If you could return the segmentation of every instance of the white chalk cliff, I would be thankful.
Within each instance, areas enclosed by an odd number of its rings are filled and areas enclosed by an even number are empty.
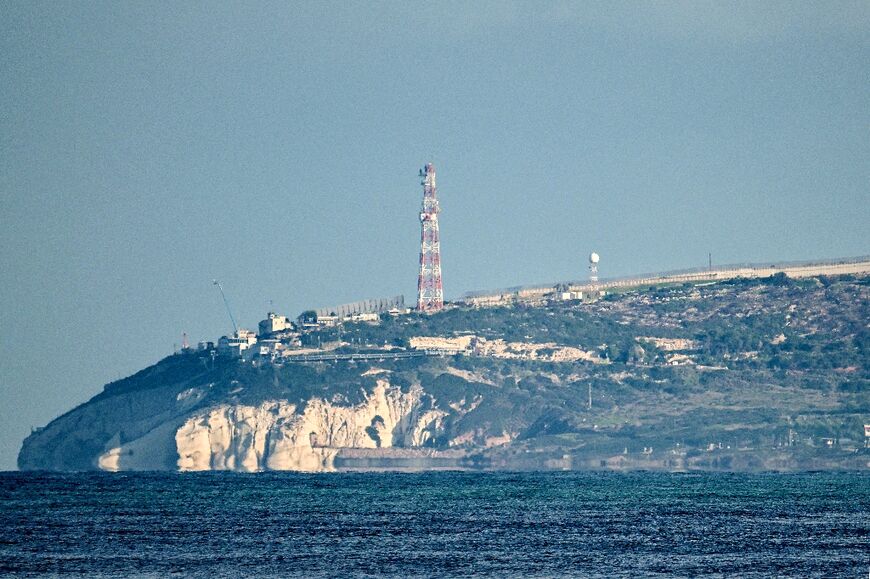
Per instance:
[[[378,380],[377,385],[358,405],[343,405],[316,398],[309,400],[302,408],[285,400],[268,400],[255,405],[222,404],[187,414],[175,421],[162,424],[140,438],[121,444],[114,439],[97,461],[102,470],[140,470],[175,460],[180,471],[229,470],[249,472],[263,470],[285,470],[317,472],[334,470],[334,459],[341,448],[423,447],[438,431],[446,413],[433,408],[431,399],[417,386],[404,393],[384,380]],[[161,443],[174,431],[174,447]],[[174,452],[175,457],[157,456],[163,452]]]

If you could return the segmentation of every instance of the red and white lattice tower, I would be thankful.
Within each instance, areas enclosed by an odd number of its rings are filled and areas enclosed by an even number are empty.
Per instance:
[[[421,237],[420,268],[418,282],[418,297],[417,310],[424,312],[434,312],[443,308],[443,288],[442,284],[440,250],[438,215],[440,211],[437,196],[435,169],[430,162],[420,171],[420,175],[423,179],[423,202],[420,216],[422,233]]]

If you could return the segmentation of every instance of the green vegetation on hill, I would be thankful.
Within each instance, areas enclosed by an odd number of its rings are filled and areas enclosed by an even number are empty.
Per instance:
[[[414,336],[455,336],[470,333],[489,339],[503,339],[510,342],[548,342],[598,351],[612,363],[601,367],[584,362],[562,363],[458,357],[448,363],[454,368],[481,374],[500,387],[499,402],[480,410],[477,420],[496,429],[522,423],[521,438],[573,434],[572,445],[591,436],[598,446],[628,447],[673,445],[759,448],[790,444],[819,445],[828,437],[837,445],[859,447],[863,444],[863,423],[870,422],[870,340],[867,278],[844,277],[797,280],[778,275],[761,280],[740,279],[714,284],[668,286],[611,295],[597,302],[554,302],[544,305],[472,309],[455,307],[439,314],[384,318],[380,325],[356,324],[342,327],[342,340],[361,345],[405,344]],[[460,392],[481,396],[483,387],[431,369],[437,378],[422,383],[441,397]],[[640,337],[691,340],[693,348],[669,353]],[[595,393],[592,411],[586,409],[589,384]],[[338,338],[336,329],[321,333],[322,340]],[[686,356],[673,366],[674,353]]]
[[[785,370],[857,368],[845,378],[867,381],[866,368],[870,337],[866,278],[814,279],[795,281],[779,275],[759,280],[735,280],[700,287],[692,284],[610,295],[595,303],[553,302],[547,305],[486,308],[452,308],[436,315],[413,314],[394,318],[385,315],[379,325],[359,323],[312,333],[305,338],[308,343],[324,343],[340,339],[358,346],[406,345],[412,336],[453,336],[470,333],[486,338],[522,342],[548,342],[601,350],[614,362],[626,362],[637,358],[638,337],[682,338],[698,341],[697,363],[738,368],[767,368]],[[647,344],[639,344],[653,355],[642,360],[661,363],[663,354]]]
[[[254,406],[265,400],[283,399],[303,407],[313,397],[344,405],[361,403],[381,378],[405,392],[420,387],[444,415],[442,427],[426,444],[437,449],[466,449],[474,464],[506,468],[538,467],[548,464],[598,465],[602,460],[637,465],[653,459],[666,466],[689,460],[708,468],[842,468],[867,463],[863,425],[870,422],[870,290],[867,276],[794,280],[780,275],[760,280],[734,280],[715,284],[673,285],[610,295],[594,303],[556,301],[542,305],[484,308],[451,307],[435,315],[383,316],[379,324],[355,323],[309,333],[304,340],[310,344],[344,341],[343,351],[407,348],[412,337],[452,337],[471,334],[485,339],[571,347],[597,353],[604,363],[467,355],[358,362],[345,360],[314,363],[254,363],[194,352],[170,357],[128,378],[110,384],[90,404],[102,402],[115,413],[114,399],[143,397],[150,391],[167,393],[167,405],[186,389],[195,388],[205,393],[195,408],[228,403]],[[102,445],[88,440],[88,449]],[[135,413],[127,401],[124,412]]]

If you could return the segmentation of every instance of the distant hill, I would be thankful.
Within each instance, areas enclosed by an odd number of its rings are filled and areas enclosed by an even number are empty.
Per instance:
[[[174,355],[130,377],[107,385],[102,393],[26,438],[19,456],[20,469],[76,470],[209,469],[251,470],[276,469],[306,470],[454,468],[487,469],[613,468],[740,470],[862,469],[870,468],[870,452],[865,447],[864,424],[870,424],[870,290],[866,274],[792,279],[781,273],[767,278],[662,284],[611,294],[595,301],[540,299],[539,303],[480,308],[454,305],[435,315],[382,316],[379,323],[345,323],[339,327],[314,329],[303,335],[303,345],[333,344],[333,354],[377,354],[372,359],[307,362],[234,359],[193,351]],[[389,354],[435,348],[455,355],[397,358]]]

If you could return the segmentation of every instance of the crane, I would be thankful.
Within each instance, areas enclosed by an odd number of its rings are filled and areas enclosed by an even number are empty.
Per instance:
[[[228,302],[221,285],[219,281],[215,279],[212,284],[217,286],[220,292],[227,311],[229,317],[234,329],[234,333],[238,334],[238,328],[229,306]]]

